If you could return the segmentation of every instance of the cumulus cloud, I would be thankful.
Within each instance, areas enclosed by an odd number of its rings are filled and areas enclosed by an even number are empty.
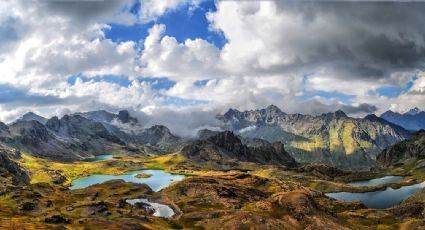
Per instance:
[[[114,24],[131,25],[135,23],[155,22],[158,17],[182,6],[198,7],[199,0],[115,0],[95,1],[21,0],[15,1],[7,0],[0,3],[0,87],[7,89],[0,94],[0,120],[9,120],[22,113],[33,110],[47,116],[64,114],[81,110],[106,109],[113,111],[128,108],[140,113],[147,125],[158,123],[166,125],[179,134],[191,136],[194,131],[203,127],[215,127],[214,115],[225,111],[230,107],[241,109],[262,108],[269,104],[276,104],[286,112],[319,114],[340,109],[353,116],[363,116],[369,113],[379,113],[390,108],[397,111],[407,110],[411,107],[425,105],[425,77],[423,73],[425,53],[425,31],[424,16],[425,4],[419,3],[374,2],[356,3],[351,2],[283,1],[216,1],[217,11],[207,13],[210,31],[218,31],[224,35],[227,41],[222,49],[202,38],[188,39],[180,42],[174,37],[165,35],[166,26],[154,23],[147,37],[140,41],[115,42],[106,38],[104,32]],[[176,82],[171,87],[156,89],[149,83],[138,80],[144,77],[161,77]],[[404,87],[410,80],[413,85],[392,99],[378,93],[380,87]],[[96,80],[99,75],[129,78],[130,84],[126,85]],[[312,92],[327,92],[350,96],[349,102],[336,97],[326,98],[318,96],[302,97]],[[195,102],[185,106],[169,103],[170,98]],[[68,79],[76,76],[85,76],[88,80],[77,80],[72,84]],[[140,7],[135,14],[134,6]],[[412,75],[418,76],[412,81]]]
[[[150,76],[166,76],[174,80],[190,80],[194,81],[198,79],[207,79],[211,77],[215,77],[220,74],[217,65],[220,61],[219,57],[220,51],[218,48],[204,40],[200,39],[196,39],[194,40],[188,39],[183,43],[178,43],[174,37],[166,36],[162,36],[166,29],[165,25],[155,25],[149,30],[149,34],[144,43],[144,47],[145,47],[140,60],[143,66],[143,74]]]
[[[154,0],[141,0],[139,17],[143,21],[149,21],[154,20],[168,11],[173,10],[181,6],[186,5],[190,5],[191,7],[195,7],[200,3],[198,2],[202,0],[160,0],[162,1]]]

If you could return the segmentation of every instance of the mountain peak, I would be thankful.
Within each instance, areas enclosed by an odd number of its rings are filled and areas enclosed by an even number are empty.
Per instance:
[[[22,117],[17,120],[17,122],[22,121],[37,121],[42,124],[45,124],[47,121],[47,119],[32,112],[27,112],[29,113],[24,114]]]
[[[338,110],[334,113],[336,117],[347,117],[347,115],[345,114],[346,113],[341,110]]]
[[[126,123],[136,123],[139,121],[136,118],[132,117],[131,117],[130,113],[126,110],[121,110],[123,111],[119,111],[118,116],[118,118],[121,122]]]
[[[338,110],[333,113],[332,112],[326,113],[324,113],[320,116],[324,116],[328,118],[344,118],[348,117],[342,110]]]
[[[268,106],[268,108],[267,106],[265,110],[267,111],[280,113],[282,112],[280,108],[272,104]]]
[[[418,107],[414,107],[416,108],[411,109],[407,112],[404,114],[412,115],[416,115],[422,112]]]
[[[374,114],[369,114],[365,116],[364,119],[372,121],[378,121],[381,119]]]

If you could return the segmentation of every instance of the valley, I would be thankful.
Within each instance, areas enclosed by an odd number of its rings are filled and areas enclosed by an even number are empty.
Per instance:
[[[0,0],[0,230],[425,230],[425,0],[61,0]]]
[[[411,138],[390,146],[380,153],[373,167],[363,170],[353,170],[320,162],[302,163],[295,160],[294,153],[279,141],[273,143],[260,139],[251,139],[229,131],[220,132],[203,130],[197,138],[184,140],[171,134],[163,128],[148,133],[144,128],[123,131],[118,125],[106,124],[85,117],[97,130],[107,130],[99,133],[76,126],[59,128],[67,131],[55,132],[36,121],[39,128],[51,138],[43,139],[30,127],[26,126],[11,133],[6,125],[3,129],[5,133],[0,151],[4,163],[0,165],[0,180],[2,187],[0,194],[0,228],[7,229],[245,229],[253,226],[257,229],[413,229],[425,226],[425,204],[423,184],[425,177],[423,150],[423,132],[411,133]],[[75,137],[68,139],[76,146],[99,146],[95,152],[81,152],[80,148],[66,150],[72,159],[59,154],[59,158],[43,152],[52,143],[63,143],[64,134]],[[172,143],[174,150],[164,154],[164,142]],[[125,142],[113,134],[120,133],[128,138]],[[137,121],[126,116],[123,121]],[[22,141],[22,136],[35,141]],[[146,145],[148,135],[151,143]],[[158,152],[151,149],[163,149]]]

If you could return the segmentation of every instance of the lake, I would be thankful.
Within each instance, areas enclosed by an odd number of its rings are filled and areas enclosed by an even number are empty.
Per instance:
[[[361,193],[343,192],[329,193],[326,194],[327,196],[338,200],[345,201],[361,201],[366,207],[379,209],[388,208],[392,207],[398,204],[403,200],[407,198],[415,193],[421,189],[425,187],[425,182],[417,184],[402,187],[398,189],[394,189],[389,187],[384,190],[380,191],[369,192]]]
[[[151,206],[154,211],[153,216],[168,218],[172,218],[175,214],[174,210],[170,207],[167,205],[162,204],[158,203],[150,202],[149,200],[145,199],[130,199],[132,200],[127,200],[126,202],[132,205],[134,205],[139,202],[143,203],[148,204]]]
[[[139,170],[135,171],[132,171],[122,175],[113,175],[97,174],[85,177],[78,178],[72,182],[71,190],[80,189],[86,188],[93,185],[103,183],[107,181],[120,179],[129,182],[142,184],[146,184],[154,191],[158,191],[168,186],[173,182],[182,180],[186,177],[184,175],[180,175],[167,173],[162,170]],[[136,174],[137,175],[143,173],[148,174],[152,176],[148,178],[136,178]]]
[[[83,161],[88,162],[94,162],[104,160],[108,160],[113,158],[113,155],[109,154],[105,154],[101,155],[97,155],[97,156],[84,159]]]
[[[401,181],[404,177],[400,176],[384,176],[386,177],[379,178],[363,181],[355,181],[347,184],[357,187],[366,186],[373,186],[381,184],[392,183],[397,183]]]

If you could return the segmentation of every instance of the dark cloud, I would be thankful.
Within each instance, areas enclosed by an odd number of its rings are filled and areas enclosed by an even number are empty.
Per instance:
[[[376,106],[375,105],[371,105],[366,103],[363,103],[357,106],[347,105],[345,105],[341,106],[341,110],[348,114],[370,114],[374,113],[378,110]]]
[[[357,105],[342,104],[335,100],[334,100],[329,103],[324,103],[320,101],[315,99],[310,100],[301,102],[297,104],[284,107],[286,112],[291,113],[298,113],[315,115],[319,115],[325,113],[334,112],[338,110],[344,111],[347,115],[355,117],[362,117],[365,115],[377,112],[378,108],[374,105],[368,104],[369,103],[364,103]]]
[[[293,54],[297,56],[292,63],[275,66],[271,69],[266,69],[262,71],[291,72],[295,70],[304,71],[313,70],[319,68],[327,68],[329,74],[338,75],[342,78],[349,78],[354,77],[366,79],[386,78],[393,72],[411,71],[417,69],[425,69],[425,13],[425,2],[411,2],[407,3],[397,2],[347,2],[325,1],[314,2],[306,1],[275,1],[282,14],[291,15],[293,19],[303,18],[297,28],[290,31],[283,27],[281,32],[299,38],[288,43],[282,40],[282,47],[288,46],[295,50]]]
[[[19,18],[12,17],[8,17],[0,21],[0,55],[5,52],[9,51],[16,47],[18,45],[20,40],[25,33],[26,29],[25,25],[22,22]]]
[[[135,4],[136,0],[94,0],[44,0],[41,6],[45,8],[43,11],[47,14],[65,16],[71,20],[75,23],[80,24],[94,23],[101,22],[113,22],[115,18],[121,14],[129,13],[132,5]]]

